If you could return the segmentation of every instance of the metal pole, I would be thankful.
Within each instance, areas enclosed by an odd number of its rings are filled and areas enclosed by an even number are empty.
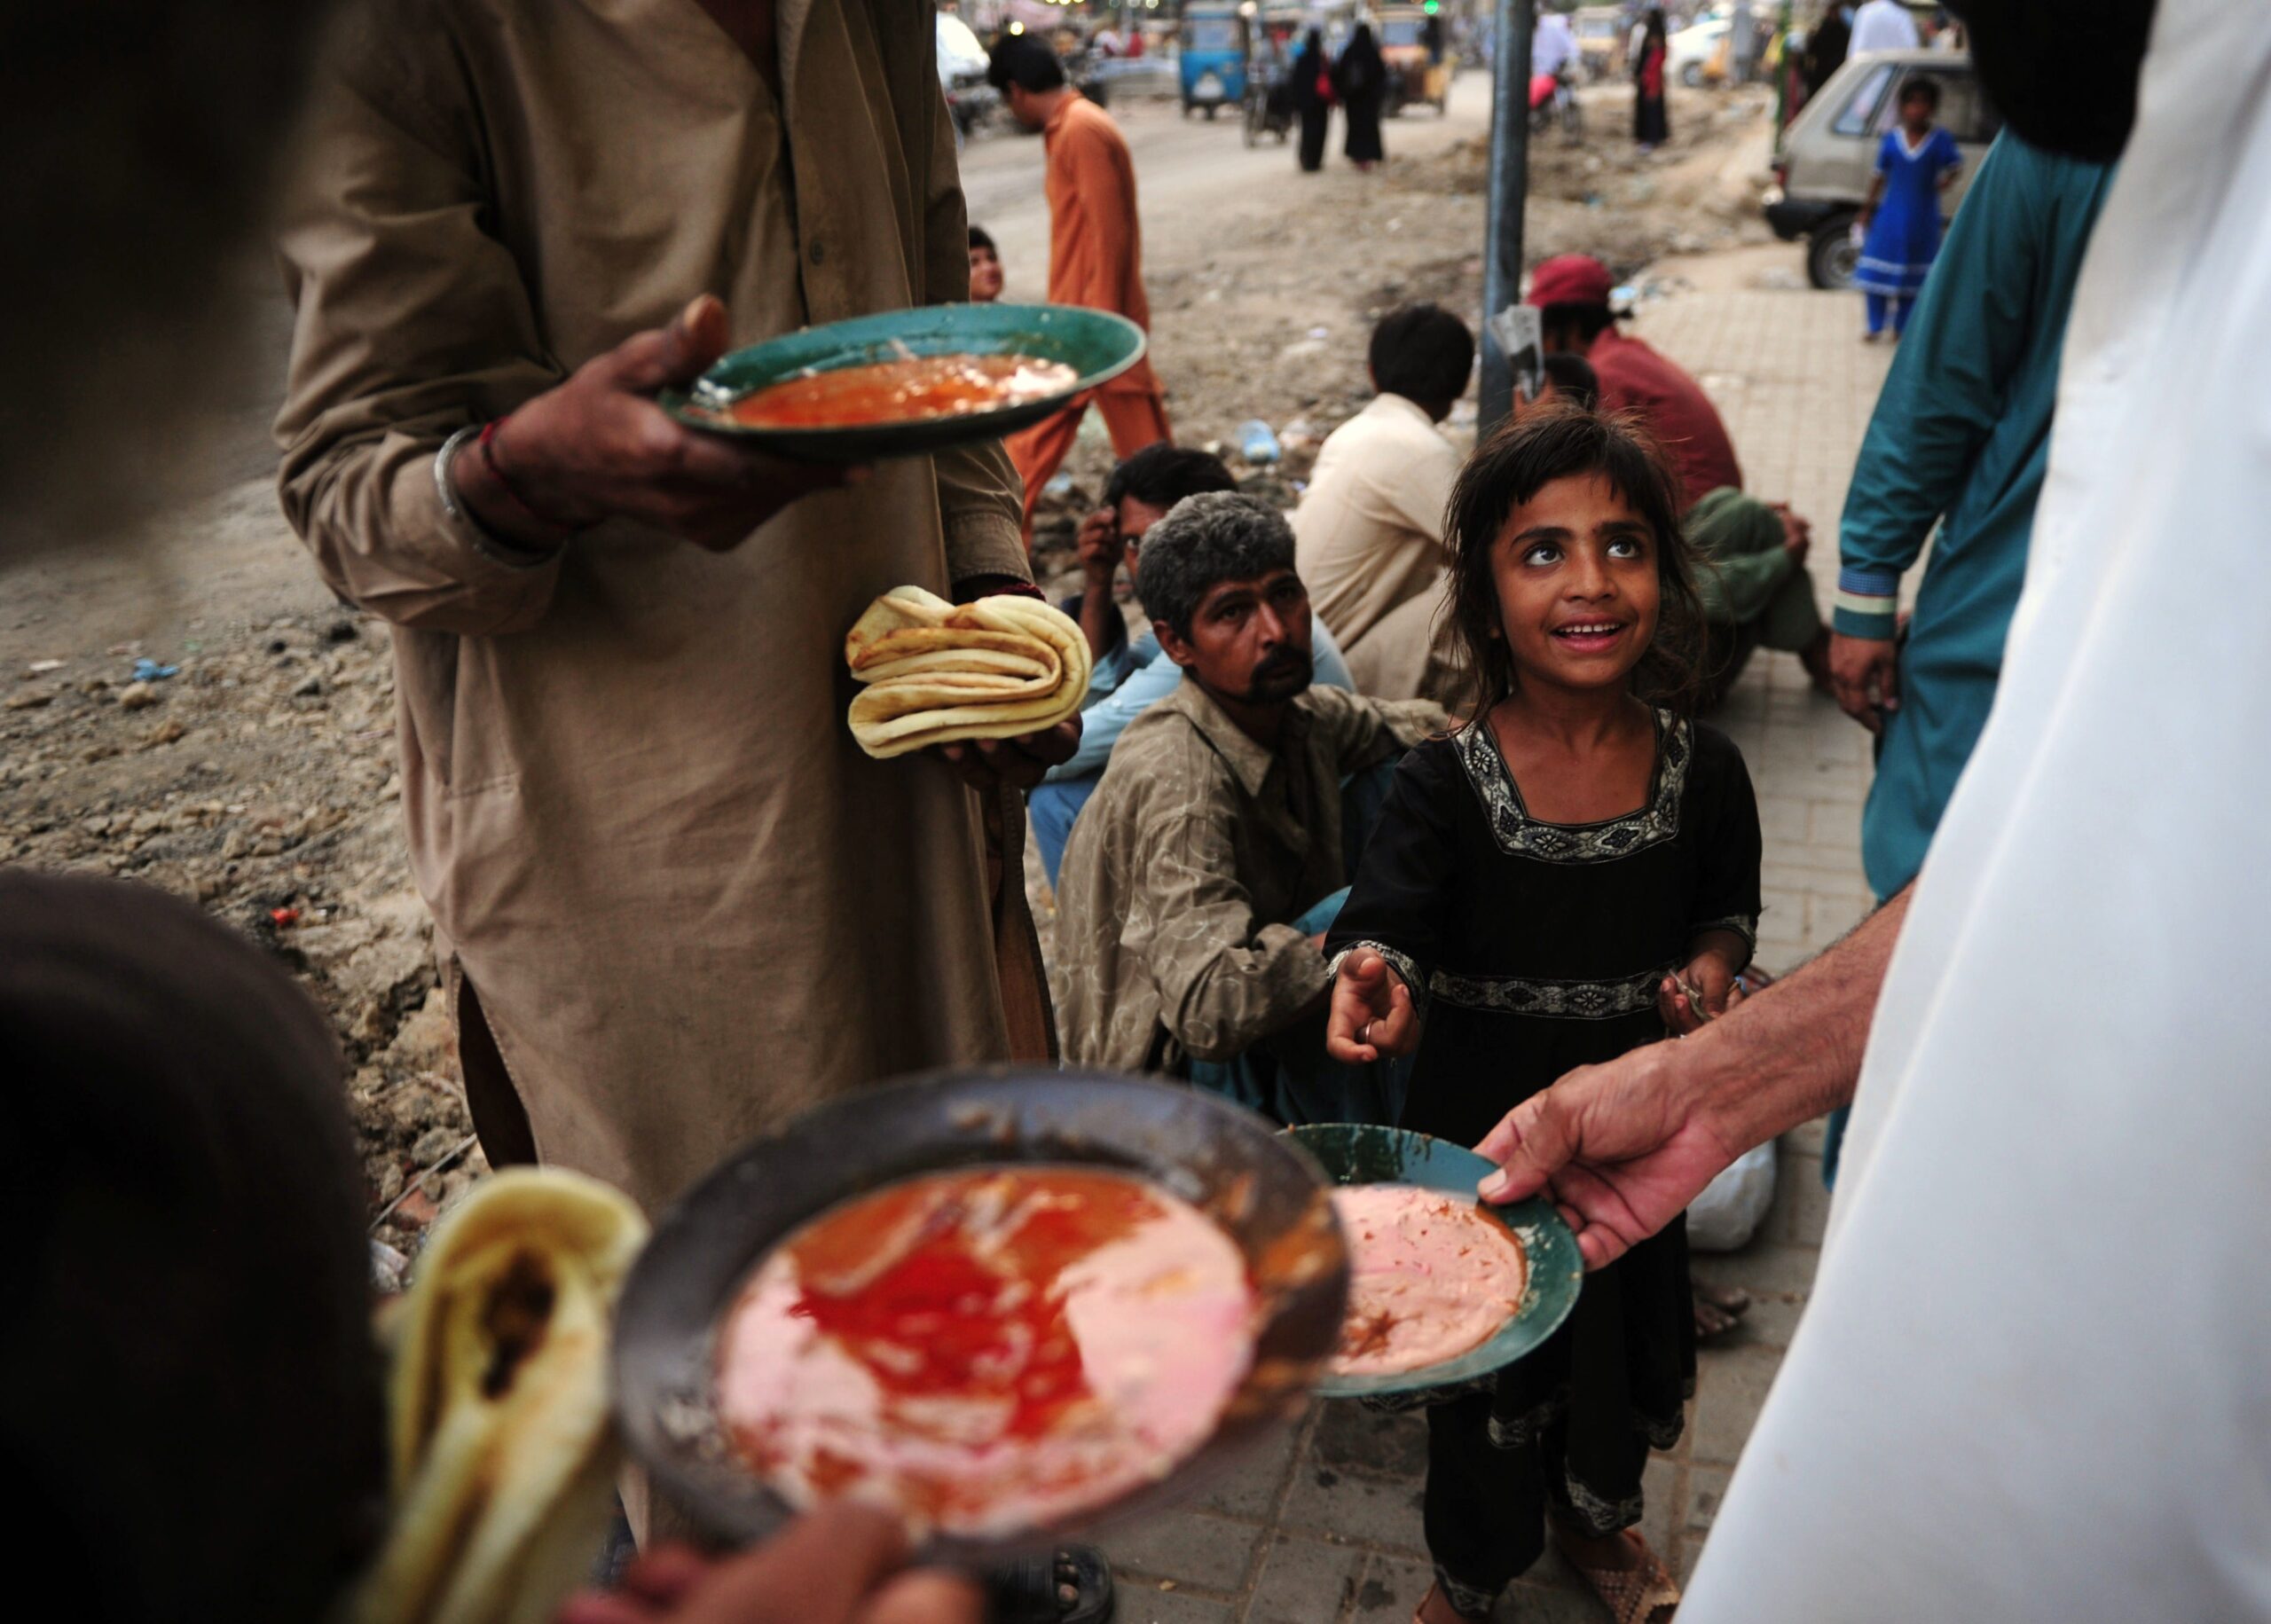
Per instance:
[[[1478,438],[1486,436],[1512,413],[1512,372],[1507,359],[1490,328],[1490,318],[1519,300],[1523,266],[1523,228],[1528,176],[1530,44],[1535,20],[1535,0],[1497,0],[1492,128],[1489,169]]]

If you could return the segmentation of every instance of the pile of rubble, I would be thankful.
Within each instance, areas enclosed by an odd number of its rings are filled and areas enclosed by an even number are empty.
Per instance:
[[[0,678],[0,861],[136,878],[197,901],[244,932],[292,970],[329,1016],[353,1069],[348,1086],[381,1239],[405,1249],[446,1200],[483,1169],[458,1087],[452,1032],[432,959],[429,922],[407,878],[395,765],[391,659],[382,627],[344,611],[216,631],[195,625],[178,648],[115,645],[98,655],[40,657]]]

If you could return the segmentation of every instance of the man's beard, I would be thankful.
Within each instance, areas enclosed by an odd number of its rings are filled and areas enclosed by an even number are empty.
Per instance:
[[[1288,646],[1276,650],[1256,667],[1251,678],[1246,701],[1251,703],[1271,703],[1288,700],[1307,690],[1314,681],[1314,663],[1309,651]]]

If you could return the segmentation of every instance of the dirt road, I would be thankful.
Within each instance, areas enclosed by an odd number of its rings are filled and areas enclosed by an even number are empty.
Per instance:
[[[1141,98],[1112,106],[1135,153],[1148,266],[1154,271],[1172,270],[1207,249],[1213,227],[1299,206],[1340,165],[1336,123],[1326,176],[1302,176],[1291,145],[1267,138],[1252,149],[1245,145],[1239,122],[1229,112],[1215,121],[1183,116],[1173,100]],[[1042,145],[1039,137],[1002,130],[976,141],[963,150],[963,177],[970,218],[985,226],[1002,247],[1008,272],[1007,297],[1039,299],[1046,284],[1048,223],[1041,191]],[[1458,140],[1487,135],[1491,90],[1485,75],[1470,72],[1456,81],[1447,114],[1417,110],[1386,123],[1386,144],[1398,161],[1437,154]]]

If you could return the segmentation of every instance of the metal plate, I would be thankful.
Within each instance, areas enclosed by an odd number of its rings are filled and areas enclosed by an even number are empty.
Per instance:
[[[802,330],[724,356],[687,390],[664,390],[657,402],[679,421],[790,459],[855,464],[926,454],[995,438],[1051,416],[1076,396],[1124,373],[1143,358],[1148,341],[1136,324],[1114,314],[1071,306],[970,303],[927,306],[865,317]],[[1073,385],[1040,399],[960,415],[837,428],[752,428],[724,415],[734,401],[760,388],[805,373],[906,357],[951,354],[1023,355],[1066,364],[1078,374]]]
[[[1319,1397],[1349,1398],[1405,1393],[1470,1383],[1513,1362],[1540,1346],[1560,1325],[1574,1308],[1585,1273],[1574,1236],[1549,1203],[1535,1198],[1501,1207],[1482,1207],[1506,1225],[1523,1247],[1527,1268],[1524,1294],[1516,1314],[1489,1339],[1460,1356],[1400,1374],[1346,1377],[1327,1372],[1316,1387]],[[1427,1135],[1379,1126],[1333,1124],[1287,1129],[1286,1136],[1305,1147],[1335,1184],[1401,1183],[1471,1198],[1494,1165],[1472,1150]]]
[[[1264,1118],[1187,1087],[1109,1074],[1025,1067],[935,1073],[834,1102],[735,1154],[663,1218],[627,1281],[618,1306],[613,1372],[617,1416],[631,1454],[651,1471],[660,1493],[711,1535],[735,1543],[761,1539],[792,1515],[790,1508],[733,1455],[714,1416],[711,1387],[716,1324],[768,1250],[807,1220],[853,1196],[917,1173],[993,1163],[1096,1164],[1138,1173],[1209,1213],[1240,1246],[1263,1299],[1253,1364],[1211,1440],[1165,1479],[1080,1520],[1082,1529],[1161,1508],[1191,1494],[1298,1416],[1338,1338],[1348,1284],[1347,1256],[1321,1171]],[[1071,1526],[995,1542],[938,1537],[922,1549],[925,1558],[982,1562],[1056,1542]]]

